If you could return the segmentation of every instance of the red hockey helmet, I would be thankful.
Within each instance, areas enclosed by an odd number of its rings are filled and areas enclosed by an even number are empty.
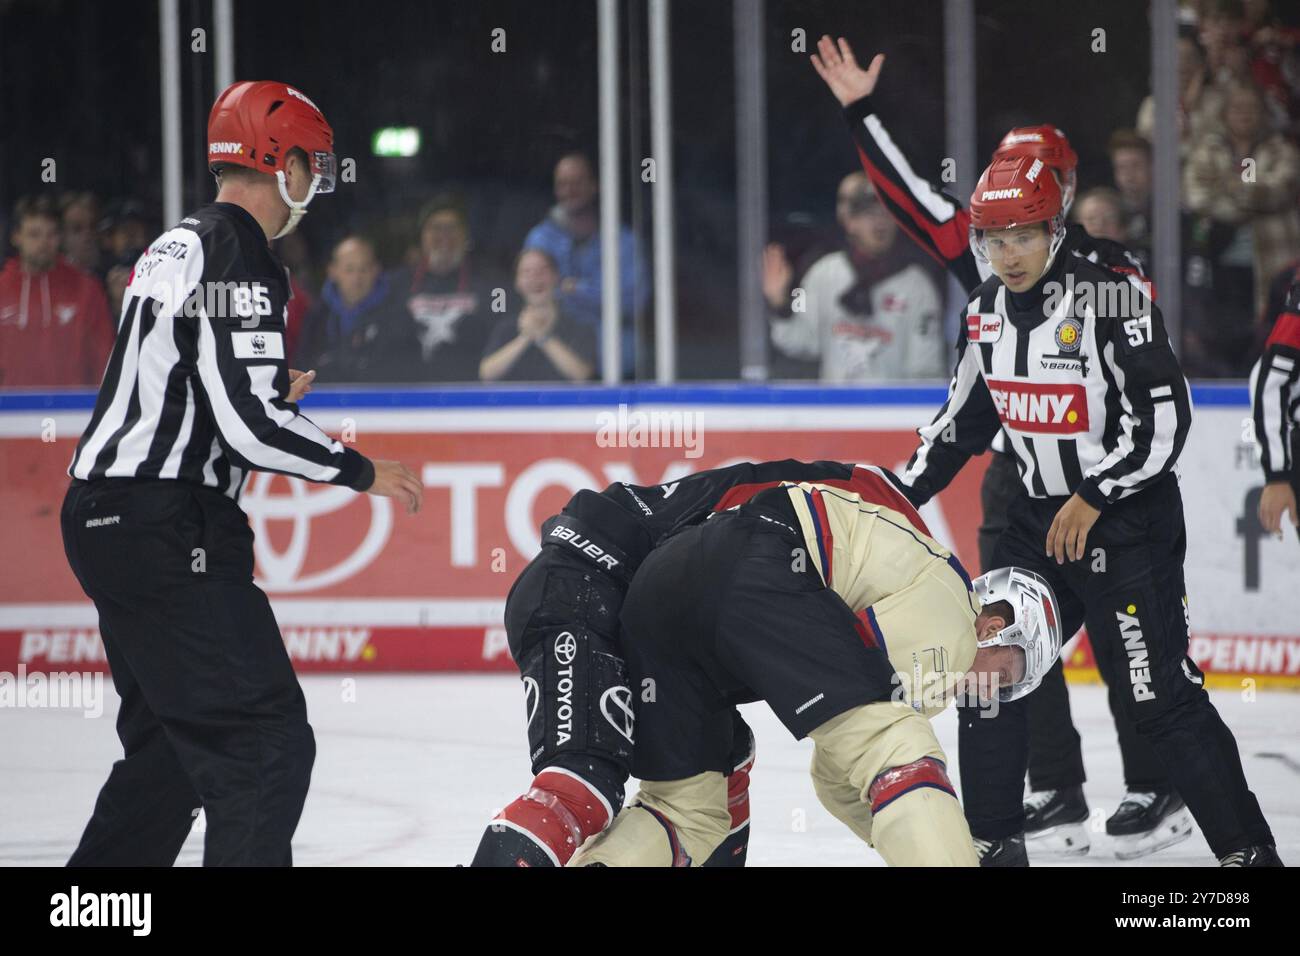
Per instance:
[[[972,248],[976,255],[987,260],[986,234],[990,231],[1001,231],[1041,222],[1048,223],[1050,243],[1048,263],[1052,260],[1064,238],[1065,228],[1061,189],[1055,177],[1049,174],[1047,163],[1036,157],[1021,156],[996,158],[983,172],[970,201],[970,236]]]
[[[279,184],[281,196],[291,210],[289,221],[276,238],[292,230],[315,194],[332,192],[335,186],[336,162],[333,150],[333,131],[318,107],[297,89],[277,81],[239,81],[227,88],[214,103],[208,122],[208,163],[213,172],[221,164],[232,164],[275,175]],[[301,149],[307,156],[312,182],[306,199],[299,203],[290,199],[284,182],[284,170],[288,155],[293,148]]]
[[[1014,128],[1005,135],[993,154],[993,159],[1026,156],[1040,159],[1057,174],[1061,186],[1063,210],[1068,213],[1076,192],[1078,158],[1063,130],[1049,125]]]

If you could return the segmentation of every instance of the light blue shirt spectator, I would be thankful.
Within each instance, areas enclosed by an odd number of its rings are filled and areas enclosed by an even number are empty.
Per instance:
[[[556,204],[546,218],[529,232],[524,242],[524,249],[537,248],[547,252],[558,266],[562,278],[556,299],[566,315],[599,331],[601,326],[601,249],[596,181],[589,161],[580,154],[569,154],[557,163],[554,176]],[[619,228],[619,296],[624,331],[622,352],[624,375],[630,374],[634,368],[635,345],[632,329],[635,316],[646,307],[650,295],[646,265],[631,230],[624,226]]]

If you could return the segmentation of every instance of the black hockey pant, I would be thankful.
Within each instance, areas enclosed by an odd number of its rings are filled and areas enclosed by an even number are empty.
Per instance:
[[[1176,478],[1169,475],[1147,489],[1107,508],[1092,528],[1082,560],[1059,565],[1044,555],[1047,530],[1065,499],[1032,499],[1023,494],[1010,508],[1009,523],[993,555],[994,566],[1017,565],[1041,574],[1056,591],[1067,634],[1086,622],[1101,673],[1139,735],[1150,742],[1173,785],[1184,800],[1216,856],[1251,845],[1273,844],[1273,836],[1245,779],[1236,742],[1206,694],[1201,673],[1189,656],[1183,563],[1186,541],[1181,498]],[[1035,693],[994,710],[966,707],[959,712],[959,753],[963,802],[974,837],[999,839],[1023,830],[1022,788],[1029,752],[1029,727]]]
[[[291,865],[291,840],[305,802],[315,750],[304,699],[266,596],[253,584],[252,532],[240,507],[220,493],[180,481],[105,480],[72,483],[61,512],[65,550],[73,571],[98,610],[102,638],[121,705],[116,725],[125,755],[114,764],[69,866],[164,866],[173,864],[201,806],[206,818],[204,865]]]
[[[1063,668],[1057,665],[1029,699],[1029,780],[1032,791],[1057,790],[1080,785],[1086,780],[1079,734],[1073,724]],[[981,486],[983,518],[978,537],[982,572],[993,570],[995,547],[1008,522],[1008,512],[1013,502],[1024,493],[1014,455],[993,452]],[[1129,791],[1161,792],[1171,788],[1163,767],[1150,743],[1139,734],[1112,689],[1108,703],[1116,728],[1125,783]]]

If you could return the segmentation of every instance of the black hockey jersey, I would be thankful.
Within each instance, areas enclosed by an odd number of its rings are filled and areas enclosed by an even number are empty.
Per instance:
[[[585,490],[574,495],[559,514],[542,523],[542,545],[555,546],[581,558],[626,585],[645,555],[668,535],[706,519],[709,514],[738,506],[762,491],[784,482],[812,482],[859,492],[864,498],[912,516],[919,527],[929,533],[911,505],[898,478],[881,467],[825,461],[805,462],[790,459],[757,463],[742,463],[688,475],[673,482],[644,486],[621,482],[609,486],[601,493]]]
[[[756,463],[742,463],[689,475],[671,483],[649,486],[637,486],[626,483],[612,484],[602,493],[638,516],[655,541],[683,526],[697,523],[711,512],[726,510],[747,501],[759,492],[786,482],[813,482],[859,492],[867,499],[908,513],[912,510],[897,478],[885,469],[870,465],[822,461],[809,462],[788,459]]]

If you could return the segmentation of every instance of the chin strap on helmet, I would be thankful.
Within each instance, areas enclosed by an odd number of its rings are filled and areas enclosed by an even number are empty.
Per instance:
[[[1046,262],[1039,278],[1048,273],[1052,267],[1056,255],[1060,249],[1066,236],[1067,226],[1065,220],[1065,209],[1048,221],[1050,243]]]
[[[314,174],[307,195],[302,202],[294,202],[288,193],[285,174],[283,170],[277,170],[275,174],[281,198],[290,209],[289,217],[285,225],[271,238],[278,239],[292,232],[308,210],[308,206],[316,194],[323,177],[318,173]]]

